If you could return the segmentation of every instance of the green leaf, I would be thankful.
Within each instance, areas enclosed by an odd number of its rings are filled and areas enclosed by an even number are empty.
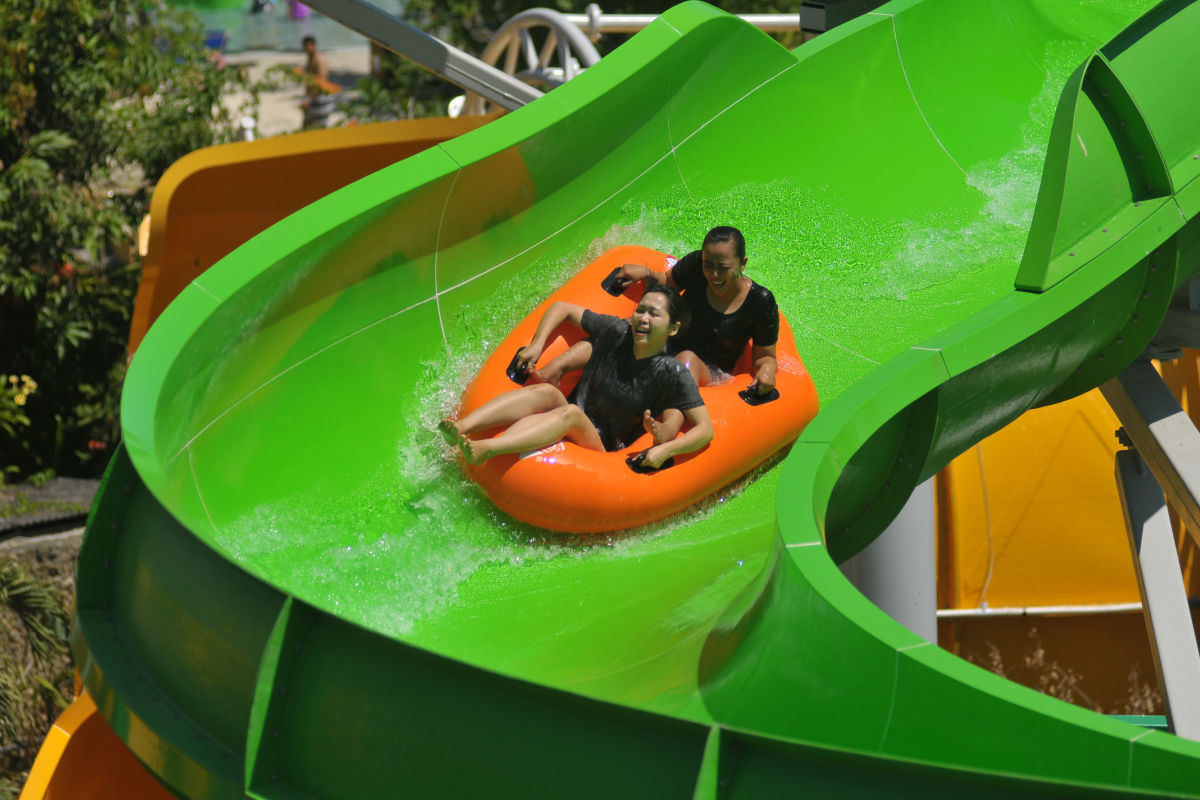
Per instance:
[[[33,134],[29,141],[29,151],[34,155],[40,158],[52,161],[63,156],[76,146],[76,141],[66,133],[56,130],[46,130]]]
[[[40,675],[35,678],[36,683],[50,696],[57,707],[61,710],[65,710],[71,703],[55,685]]]

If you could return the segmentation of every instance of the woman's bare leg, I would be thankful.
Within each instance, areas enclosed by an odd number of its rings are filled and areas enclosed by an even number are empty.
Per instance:
[[[524,417],[514,422],[506,431],[492,438],[480,440],[470,440],[464,436],[458,441],[464,457],[469,463],[478,464],[494,456],[522,452],[545,446],[564,438],[589,449],[604,450],[603,444],[594,426],[578,406],[568,404],[561,407]]]
[[[565,406],[567,402],[561,391],[548,383],[518,388],[499,395],[457,421],[443,420],[438,426],[439,430],[449,443],[456,444],[461,437],[489,428],[510,424],[525,417]]]
[[[675,358],[689,369],[698,387],[699,386],[708,386],[712,381],[712,376],[707,364],[692,351],[686,350],[677,354]]]
[[[553,359],[544,366],[535,370],[530,373],[529,381],[534,384],[545,383],[555,386],[559,385],[564,375],[572,371],[582,369],[589,362],[592,352],[592,345],[589,339],[584,339],[577,342],[561,354]]]

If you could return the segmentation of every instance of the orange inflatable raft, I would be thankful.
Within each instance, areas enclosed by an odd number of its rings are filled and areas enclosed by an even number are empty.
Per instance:
[[[497,506],[514,517],[548,529],[572,532],[600,532],[642,525],[680,511],[740,477],[795,439],[818,410],[816,387],[798,355],[790,327],[781,314],[778,346],[777,399],[754,406],[738,395],[751,384],[749,345],[729,382],[700,389],[714,425],[714,438],[706,448],[674,458],[674,465],[649,473],[636,472],[626,460],[654,444],[647,433],[623,451],[597,452],[563,441],[526,454],[497,456],[480,465],[464,465],[470,477],[479,483]],[[625,246],[609,250],[574,277],[523,320],[499,346],[464,393],[459,417],[518,385],[508,376],[508,368],[517,350],[529,343],[544,312],[556,301],[571,302],[597,312],[628,318],[642,293],[641,283],[632,284],[619,296],[611,296],[600,286],[614,269],[626,263],[644,264],[662,272],[675,260],[663,253],[645,247]],[[566,323],[556,330],[538,362],[542,366],[585,335],[576,326]],[[579,376],[577,372],[564,378],[562,389],[568,395]]]

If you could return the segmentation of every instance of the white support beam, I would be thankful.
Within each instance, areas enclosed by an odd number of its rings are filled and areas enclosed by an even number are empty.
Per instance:
[[[411,60],[435,74],[508,110],[514,110],[542,96],[541,92],[510,75],[386,13],[364,0],[304,0],[308,4],[329,17],[384,47]]]
[[[937,644],[936,537],[933,482],[932,478],[916,487],[900,514],[871,544],[841,565],[842,572],[871,602],[908,629],[930,642]]]
[[[1116,453],[1116,475],[1153,655],[1162,690],[1164,707],[1170,728],[1176,735],[1200,741],[1200,656],[1188,601],[1183,583],[1174,535],[1163,492],[1137,451],[1126,450]]]
[[[1134,446],[1148,465],[1175,511],[1183,517],[1192,536],[1200,545],[1200,505],[1196,502],[1200,491],[1200,433],[1150,363],[1138,361],[1126,368],[1121,374],[1102,385],[1101,389],[1107,401],[1117,415]]]

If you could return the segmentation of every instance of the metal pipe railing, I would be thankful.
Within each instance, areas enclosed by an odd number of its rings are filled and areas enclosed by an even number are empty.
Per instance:
[[[604,13],[597,4],[593,3],[587,6],[584,14],[565,14],[566,19],[581,29],[595,43],[603,33],[634,33],[641,30],[657,19],[658,15],[648,14],[618,14]],[[788,14],[753,14],[737,15],[743,20],[767,32],[788,32],[801,30],[799,12]]]
[[[364,0],[305,0],[308,4],[327,16],[386,48],[407,58],[435,74],[508,110],[516,109],[542,96],[542,92],[506,73],[382,11]]]

